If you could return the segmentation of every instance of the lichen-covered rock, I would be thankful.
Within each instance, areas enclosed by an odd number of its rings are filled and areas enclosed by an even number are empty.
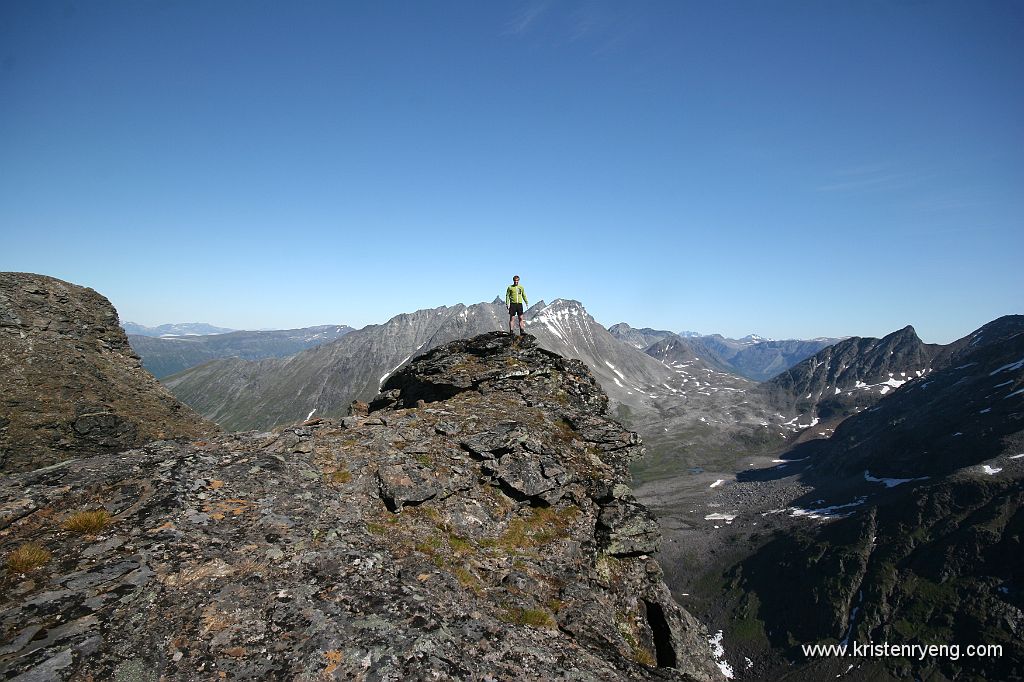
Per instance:
[[[370,413],[356,409],[343,423],[328,419],[273,433],[242,433],[196,442],[155,442],[117,454],[81,459],[0,480],[0,550],[6,558],[28,542],[50,553],[39,565],[8,568],[0,585],[0,677],[32,679],[567,679],[571,680],[720,679],[702,627],[674,602],[652,557],[655,529],[626,486],[628,462],[641,454],[639,439],[604,416],[605,398],[583,365],[535,348],[527,336],[515,345],[507,335],[493,334],[451,344],[412,362],[384,385],[389,395]],[[84,533],[72,521],[79,512],[102,509],[101,522]]]

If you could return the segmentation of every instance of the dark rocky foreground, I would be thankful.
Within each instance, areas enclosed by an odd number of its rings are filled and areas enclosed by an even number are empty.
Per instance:
[[[110,301],[93,290],[41,275],[0,272],[0,471],[19,471],[45,466],[78,454],[115,451],[161,438],[197,437],[217,428],[180,403],[144,369],[138,356],[133,352]]]
[[[6,679],[580,679],[719,679],[704,628],[674,602],[652,557],[660,538],[656,522],[626,487],[628,463],[643,452],[637,437],[603,415],[608,401],[582,363],[536,348],[529,336],[515,346],[507,335],[492,333],[433,350],[390,378],[372,412],[354,407],[353,416],[274,431],[216,436],[204,442],[158,441],[120,453],[73,460],[7,478],[0,483],[0,550],[6,558],[26,543],[35,543],[52,556],[38,568],[6,568],[2,583],[0,674]],[[75,512],[104,509],[110,516],[105,528],[71,531]]]

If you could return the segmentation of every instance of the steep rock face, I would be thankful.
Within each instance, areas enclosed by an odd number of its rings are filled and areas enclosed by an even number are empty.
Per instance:
[[[845,476],[856,477],[868,469],[873,476],[891,478],[939,477],[1003,454],[1010,439],[1024,428],[1024,329],[1006,331],[1001,338],[993,331],[989,343],[965,346],[953,355],[952,366],[932,371],[924,379],[909,383],[877,403],[875,407],[844,422],[821,448],[809,475],[829,479]]]
[[[142,368],[139,358],[133,353],[109,301],[94,291],[40,275],[21,273],[0,273],[0,386],[0,471],[15,471],[44,466],[81,452],[91,453],[121,449],[159,438],[194,437],[214,428],[176,400]]]
[[[846,417],[872,407],[882,398],[891,395],[900,387],[915,382],[919,385],[928,381],[932,372],[968,362],[964,358],[990,345],[1000,345],[1007,339],[1024,330],[1024,316],[1010,315],[990,322],[968,336],[947,345],[923,344],[911,325],[879,339],[852,337],[827,348],[760,386],[759,393],[795,425],[816,425],[823,422],[815,433],[824,429],[826,435]]]
[[[763,384],[759,389],[780,411],[797,422],[817,424],[819,420],[827,423],[823,426],[833,426],[847,416],[868,407],[906,382],[923,376],[932,370],[933,363],[943,350],[942,346],[922,343],[911,325],[880,339],[853,337],[826,348]]]
[[[159,442],[126,452],[9,477],[0,483],[0,549],[5,555],[30,540],[52,553],[50,562],[3,576],[1,673],[7,677],[27,673],[41,679],[200,678],[210,676],[251,679],[719,679],[703,628],[673,602],[650,553],[658,547],[658,526],[626,486],[628,463],[643,452],[637,437],[603,415],[608,400],[581,363],[538,349],[532,341],[492,333],[432,351],[390,377],[371,411],[357,404],[343,421],[321,420],[271,433],[242,433],[191,444]],[[109,523],[93,535],[75,534],[68,522],[75,511],[100,508],[110,515]]]

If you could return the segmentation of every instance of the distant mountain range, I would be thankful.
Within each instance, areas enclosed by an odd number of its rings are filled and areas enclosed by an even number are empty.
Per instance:
[[[159,338],[151,335],[130,334],[128,338],[134,350],[143,360],[144,367],[159,379],[215,359],[234,357],[249,360],[288,356],[308,348],[338,339],[354,329],[346,325],[325,325],[300,329],[267,331],[240,331]]]
[[[525,312],[526,326],[542,348],[585,362],[610,397],[614,414],[643,433],[648,445],[647,474],[670,473],[687,463],[687,453],[696,451],[734,457],[737,451],[763,451],[777,449],[798,430],[760,400],[752,400],[756,383],[730,372],[725,361],[704,361],[687,352],[693,340],[668,332],[629,329],[628,325],[617,325],[611,331],[598,324],[578,301],[558,299],[549,304],[541,301]],[[396,316],[383,325],[373,325],[285,358],[248,361],[238,358],[224,358],[165,377],[164,382],[177,397],[228,430],[264,429],[310,416],[344,416],[351,401],[373,399],[384,380],[414,356],[449,341],[507,328],[507,312],[501,301],[423,310]],[[628,334],[641,341],[661,339],[645,350],[617,337]],[[148,356],[140,343],[140,355]]]
[[[149,327],[131,322],[125,322],[121,324],[126,334],[153,337],[178,336],[198,336],[229,333],[237,330],[228,328],[218,327],[205,323],[181,323],[165,324],[155,327]]]
[[[651,353],[665,353],[665,346],[653,347],[668,340],[678,340],[672,345],[673,352],[702,359],[705,364],[720,371],[731,373],[756,381],[765,381],[828,346],[840,340],[836,338],[818,338],[810,340],[770,340],[752,334],[738,340],[725,338],[721,335],[699,335],[693,332],[676,333],[648,328],[635,329],[623,322],[609,328],[609,332],[624,342]]]

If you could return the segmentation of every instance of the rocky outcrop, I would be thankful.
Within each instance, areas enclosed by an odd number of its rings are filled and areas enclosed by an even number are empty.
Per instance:
[[[74,455],[122,449],[160,438],[195,437],[214,428],[177,401],[144,369],[129,345],[111,303],[97,292],[45,276],[22,273],[0,273],[0,399],[0,471],[17,471],[48,465]]]
[[[506,334],[488,334],[433,350],[393,376],[368,411],[357,403],[344,420],[323,419],[269,433],[237,433],[192,443],[159,441],[114,455],[84,459],[6,478],[0,484],[0,549],[7,558],[28,542],[51,556],[34,567],[9,562],[2,584],[0,675],[28,679],[575,679],[582,680],[719,679],[703,628],[673,601],[651,552],[657,547],[657,528],[627,487],[628,464],[643,452],[638,438],[604,416],[607,399],[583,365],[537,348],[529,335],[514,343]],[[80,511],[104,511],[103,522],[83,531]]]

